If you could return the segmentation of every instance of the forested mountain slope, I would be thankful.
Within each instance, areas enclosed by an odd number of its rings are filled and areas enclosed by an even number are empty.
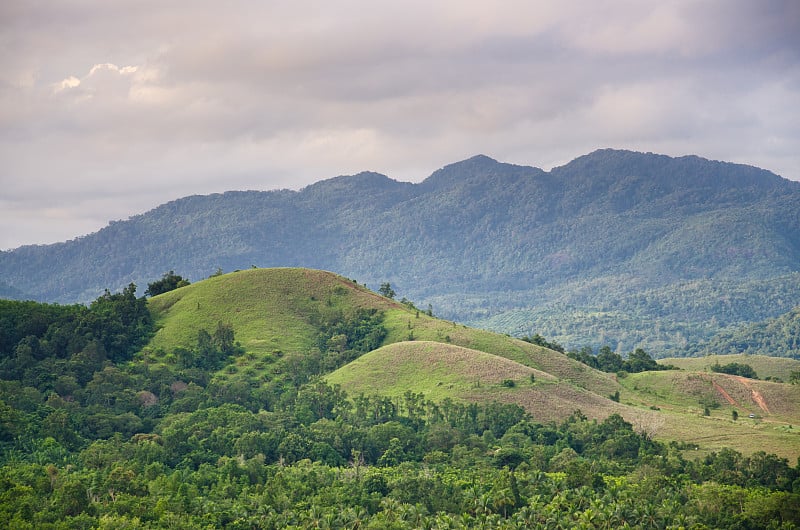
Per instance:
[[[389,280],[399,293],[449,319],[520,335],[537,332],[570,347],[606,344],[625,352],[641,346],[656,354],[685,355],[690,344],[728,328],[776,316],[792,308],[800,296],[800,185],[757,168],[688,157],[673,157],[602,149],[547,172],[536,168],[503,164],[482,155],[442,168],[419,184],[403,183],[372,172],[326,180],[298,191],[240,192],[182,198],[83,238],[53,245],[24,247],[0,254],[0,282],[38,300],[67,302],[91,300],[105,288],[118,289],[132,281],[140,284],[173,268],[195,281],[221,268],[225,271],[260,266],[299,266],[333,270],[374,287]]]
[[[707,342],[699,344],[696,350],[700,353],[708,353],[729,354],[736,353],[759,354],[800,359],[800,305],[788,312],[777,317],[750,324],[737,329],[723,331]]]

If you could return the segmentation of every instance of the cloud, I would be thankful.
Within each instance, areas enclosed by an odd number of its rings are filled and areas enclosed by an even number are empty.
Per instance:
[[[373,169],[403,180],[420,180],[440,166],[481,152],[505,161],[549,167],[600,147],[628,148],[751,163],[799,180],[800,48],[796,47],[800,9],[794,1],[680,0],[655,4],[630,0],[505,1],[493,4],[463,1],[382,3],[347,0],[340,2],[165,2],[124,0],[114,3],[87,1],[47,3],[13,2],[0,5],[0,181],[6,198],[21,206],[12,215],[0,212],[0,232],[20,234],[11,244],[62,239],[71,222],[65,212],[48,239],[39,230],[27,237],[20,224],[47,226],[36,201],[75,215],[74,236],[86,229],[85,216],[74,205],[118,205],[98,210],[97,219],[123,218],[178,196],[237,188],[299,187],[325,177]]]
[[[74,88],[80,86],[81,80],[73,76],[69,76],[63,80],[54,87],[54,92],[60,92],[64,90]]]
[[[138,83],[143,77],[133,77],[139,70],[139,66],[128,66],[120,67],[111,63],[103,63],[92,66],[88,73],[80,79],[72,75],[55,84],[53,94],[80,88],[80,92],[85,96],[93,97],[100,90],[112,90],[116,88],[125,91],[130,89],[131,83]],[[148,76],[148,80],[153,78]],[[131,80],[124,79],[129,77]]]
[[[139,68],[135,66],[126,66],[121,68],[114,64],[110,63],[104,63],[102,64],[95,64],[90,70],[88,75],[92,76],[98,72],[101,72],[105,70],[118,73],[121,75],[129,75],[135,73]]]

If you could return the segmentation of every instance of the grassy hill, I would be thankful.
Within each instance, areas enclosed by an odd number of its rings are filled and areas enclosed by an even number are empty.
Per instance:
[[[150,352],[169,352],[179,347],[188,348],[195,346],[198,330],[212,331],[219,321],[233,326],[237,340],[250,356],[261,356],[273,354],[303,354],[315,348],[319,323],[332,315],[353,313],[360,308],[376,309],[383,312],[387,335],[382,344],[415,341],[432,341],[492,354],[550,374],[592,391],[606,394],[614,392],[617,387],[611,376],[592,369],[559,353],[500,334],[471,328],[433,317],[413,307],[378,295],[353,281],[328,272],[297,268],[249,269],[208,279],[152,298],[150,304],[158,330],[146,349]]]
[[[400,397],[407,391],[424,394],[427,399],[438,401],[449,399],[457,401],[479,402],[496,401],[520,404],[539,421],[561,421],[574,411],[580,410],[590,417],[603,418],[614,412],[626,413],[625,408],[602,396],[548,373],[500,356],[454,345],[428,341],[416,341],[391,344],[369,353],[343,367],[326,377],[329,383],[338,384],[352,393],[379,394],[391,397]],[[636,421],[636,414],[626,414]]]
[[[350,394],[383,395],[397,400],[408,391],[425,395],[426,399],[471,402],[495,401],[520,404],[539,421],[561,421],[578,409],[591,418],[601,419],[617,412],[640,429],[661,439],[691,442],[708,451],[728,446],[748,453],[764,449],[789,458],[800,456],[800,387],[702,372],[703,367],[686,365],[687,371],[647,372],[622,378],[595,370],[557,352],[504,335],[471,328],[431,316],[413,306],[382,297],[353,281],[329,272],[295,268],[273,269],[250,269],[215,277],[152,298],[149,303],[159,329],[145,350],[151,361],[168,361],[176,348],[193,348],[199,329],[212,330],[220,321],[231,326],[244,352],[214,374],[209,384],[233,388],[242,387],[248,392],[272,381],[280,370],[309,371],[309,359],[315,359],[314,370]],[[360,309],[380,312],[385,333],[379,346],[342,365],[325,365],[325,351],[320,358],[322,328],[332,319],[354,316]],[[754,367],[760,374],[778,373],[786,359],[762,359]],[[703,416],[706,404],[711,406],[709,416]],[[733,409],[740,415],[737,421],[732,420]],[[680,365],[688,359],[670,361]],[[610,398],[619,392],[619,402]],[[767,405],[761,409],[758,397]]]
[[[338,313],[351,313],[364,306],[379,309],[399,308],[400,304],[380,296],[350,280],[328,272],[296,268],[250,269],[214,277],[152,298],[149,303],[158,329],[148,348],[152,349],[168,352],[178,347],[194,347],[199,329],[212,330],[220,321],[233,327],[237,340],[248,353],[258,355],[277,353],[305,352],[314,347],[318,330],[316,326],[321,318]]]

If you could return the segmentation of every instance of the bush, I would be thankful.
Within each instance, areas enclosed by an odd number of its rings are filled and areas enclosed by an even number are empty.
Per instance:
[[[742,363],[731,363],[724,365],[720,365],[717,361],[711,368],[712,372],[722,373],[750,378],[753,379],[759,379],[755,371],[750,365]]]

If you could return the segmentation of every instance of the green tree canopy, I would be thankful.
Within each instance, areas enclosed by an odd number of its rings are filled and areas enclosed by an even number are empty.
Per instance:
[[[381,284],[381,285],[378,291],[380,294],[388,298],[393,299],[396,294],[389,282],[385,282]]]
[[[145,292],[145,296],[155,296],[190,284],[190,282],[181,276],[174,273],[175,271],[171,270],[164,274],[161,279],[148,284],[148,288]]]

